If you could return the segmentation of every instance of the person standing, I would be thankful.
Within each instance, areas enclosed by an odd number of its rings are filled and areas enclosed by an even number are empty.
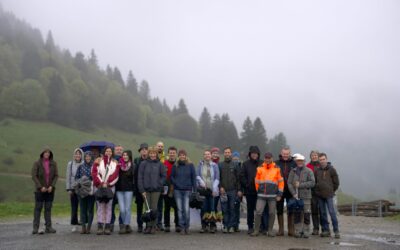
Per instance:
[[[116,184],[116,195],[118,199],[119,209],[120,209],[120,213],[119,217],[121,218],[122,222],[120,226],[119,234],[132,233],[132,230],[130,226],[131,218],[131,208],[133,195],[134,185],[134,178],[135,166],[132,159],[132,153],[129,149],[123,152],[122,156],[119,161],[120,167],[118,182]]]
[[[52,152],[47,146],[40,155],[39,160],[34,163],[32,169],[31,174],[35,187],[35,205],[34,212],[33,229],[32,234],[37,234],[39,229],[41,212],[44,205],[45,231],[47,233],[56,233],[56,230],[52,226],[51,215],[52,203],[54,199],[55,189],[56,184],[58,179],[58,172],[57,163],[54,161]]]
[[[311,202],[312,197],[311,190],[315,185],[315,180],[313,172],[309,168],[305,167],[305,157],[300,154],[295,154],[294,159],[296,164],[296,168],[292,169],[289,175],[288,182],[288,188],[294,199],[299,199],[303,201],[304,205],[303,209],[294,211],[294,216],[295,238],[309,238],[310,228]]]
[[[205,233],[209,231],[211,234],[216,232],[216,221],[208,221],[204,218],[205,214],[211,214],[216,212],[214,202],[215,202],[215,198],[219,193],[219,184],[220,176],[219,169],[218,165],[211,160],[211,150],[205,150],[203,156],[203,160],[199,164],[196,175],[197,182],[198,186],[198,190],[201,194],[205,196],[202,209],[201,208],[202,227],[199,233]]]
[[[70,223],[72,226],[72,232],[76,232],[77,230],[77,226],[79,225],[78,218],[79,197],[78,196],[74,191],[72,187],[75,181],[75,178],[76,172],[79,166],[84,162],[83,157],[83,152],[80,148],[76,148],[73,153],[73,160],[68,162],[66,169],[66,190],[68,193],[70,198],[71,210],[71,216]]]
[[[320,167],[316,170],[316,181],[315,192],[318,197],[320,212],[321,219],[322,223],[322,230],[321,237],[329,237],[330,233],[328,220],[326,208],[328,209],[330,215],[334,233],[336,238],[340,238],[338,222],[336,211],[334,207],[334,202],[333,198],[335,194],[339,187],[339,177],[335,168],[331,164],[328,160],[326,153],[320,153],[319,156]]]
[[[242,193],[240,185],[239,172],[237,167],[232,160],[232,152],[230,147],[226,147],[224,150],[224,161],[220,163],[219,167],[220,173],[220,198],[221,206],[223,214],[223,222],[224,226],[223,233],[233,233],[236,222],[235,202],[238,197],[242,197],[243,193]]]
[[[136,213],[137,223],[138,227],[137,232],[142,234],[143,230],[143,225],[142,216],[143,212],[144,200],[142,195],[138,190],[138,173],[141,162],[146,161],[148,157],[148,144],[146,143],[141,143],[138,150],[139,154],[139,157],[135,158],[134,162],[136,167],[135,169],[134,182],[134,186],[135,202],[137,206]]]
[[[235,214],[236,220],[234,228],[235,233],[236,232],[240,232],[239,226],[240,224],[240,212],[241,204],[243,199],[243,195],[242,197],[237,197],[237,199],[235,201]],[[237,170],[239,174],[239,181],[241,177],[240,176],[242,169],[242,163],[240,159],[240,154],[238,151],[234,151],[232,154],[232,160],[237,168]]]
[[[280,170],[273,161],[273,157],[272,153],[268,152],[264,154],[264,162],[261,166],[257,168],[257,172],[255,178],[255,182],[257,193],[256,213],[255,226],[255,230],[250,236],[258,236],[261,223],[261,218],[267,204],[268,206],[269,215],[268,218],[268,233],[267,231],[269,237],[275,237],[276,234],[273,231],[273,227],[275,220],[276,206],[276,202],[281,200],[283,194],[284,188],[284,181],[281,175]]]
[[[166,184],[168,188],[167,195],[164,196],[164,202],[165,206],[164,211],[164,220],[165,232],[170,232],[170,216],[171,208],[175,209],[174,210],[174,215],[175,231],[179,233],[181,229],[178,222],[178,211],[174,197],[174,188],[171,182],[171,177],[172,169],[176,162],[177,154],[177,148],[173,146],[172,146],[168,148],[168,159],[164,161],[164,166],[165,164],[167,174],[166,177]]]
[[[311,208],[312,219],[313,227],[312,235],[319,235],[319,229],[320,223],[322,226],[319,214],[318,197],[315,192],[315,187],[311,189],[312,193]],[[320,166],[318,158],[319,152],[315,150],[312,150],[310,154],[310,162],[306,165],[309,169],[313,171],[315,177],[317,170]]]
[[[114,230],[114,226],[116,218],[115,212],[115,208],[117,204],[118,206],[118,199],[116,195],[114,195],[112,206],[112,211],[111,220],[110,231],[113,232]],[[118,163],[122,157],[122,156],[124,149],[122,145],[118,145],[114,147],[114,153],[113,157]],[[122,223],[122,219],[119,215],[118,219],[120,227],[121,227]]]
[[[115,185],[118,180],[119,174],[119,170],[120,166],[117,161],[113,157],[113,151],[111,147],[107,146],[104,150],[104,156],[101,158],[97,158],[94,163],[92,169],[92,176],[95,188],[95,192],[101,188],[105,188],[110,189],[114,197],[115,194]],[[97,215],[98,227],[97,234],[100,235],[102,234],[109,235],[111,234],[111,219],[112,209],[113,197],[108,201],[97,201]]]
[[[163,219],[164,199],[167,194],[163,190],[160,194],[159,200],[157,206],[158,215],[157,216],[157,225],[156,229],[160,231],[164,231],[166,229],[164,229],[162,221]],[[161,141],[160,141],[156,143],[157,155],[161,163],[164,163],[166,158],[165,156],[164,147],[164,143]],[[165,191],[167,187],[168,186],[164,186]]]
[[[166,178],[166,174],[165,167],[158,158],[157,154],[157,150],[155,147],[151,147],[147,150],[149,155],[148,159],[140,163],[138,175],[138,186],[139,194],[140,192],[145,200],[146,198],[151,210],[152,210],[157,214],[157,206],[160,194],[163,190],[163,188]],[[146,224],[145,234],[154,234],[156,231],[156,219],[151,221]]]
[[[284,192],[281,200],[277,202],[277,208],[278,222],[279,228],[277,236],[284,236],[284,219],[283,215],[284,211],[284,203],[286,199],[286,205],[292,196],[289,190],[287,181],[289,176],[290,171],[296,167],[296,164],[291,156],[291,152],[289,147],[284,147],[281,151],[279,156],[279,160],[275,161],[275,164],[280,168],[282,177],[284,178]],[[294,236],[294,220],[293,213],[287,211],[287,220],[288,236]]]
[[[192,192],[196,192],[196,174],[194,166],[187,158],[187,152],[181,148],[178,153],[178,159],[177,163],[173,166],[171,176],[171,182],[174,187],[174,195],[176,203],[178,209],[179,225],[182,230],[181,233],[186,235],[189,234],[190,218],[189,198]]]
[[[92,152],[87,150],[84,154],[84,163],[79,166],[76,172],[75,179],[76,182],[83,181],[84,177],[91,182],[91,187],[89,192],[85,197],[79,196],[80,212],[80,218],[82,226],[81,230],[81,234],[90,234],[94,215],[94,210],[95,198],[93,194],[93,179],[91,175],[92,168],[93,162]]]

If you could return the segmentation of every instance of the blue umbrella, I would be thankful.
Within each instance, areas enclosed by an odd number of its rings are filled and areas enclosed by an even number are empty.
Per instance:
[[[93,148],[98,148],[100,152],[107,146],[114,148],[115,146],[115,144],[111,142],[103,141],[92,141],[84,143],[79,147],[85,152],[91,150]]]

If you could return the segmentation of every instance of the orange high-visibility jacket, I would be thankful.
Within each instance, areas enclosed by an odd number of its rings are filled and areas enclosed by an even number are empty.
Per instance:
[[[274,162],[267,164],[265,162],[257,168],[255,179],[255,184],[257,192],[258,197],[263,198],[273,198],[278,195],[282,195],[284,188],[284,182],[283,178],[281,174],[280,168],[277,168]]]

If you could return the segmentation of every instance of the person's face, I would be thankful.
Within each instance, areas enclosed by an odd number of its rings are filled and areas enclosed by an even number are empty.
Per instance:
[[[256,153],[252,153],[251,152],[250,157],[252,160],[257,160],[258,158],[258,154]]]
[[[98,148],[92,148],[92,150],[91,150],[94,157],[96,158],[100,156],[100,153]]]
[[[87,154],[85,157],[85,161],[86,163],[90,163],[92,158],[91,155]]]
[[[214,159],[218,159],[219,157],[219,153],[216,151],[215,151],[211,154],[213,160]]]
[[[148,148],[143,148],[142,150],[141,148],[140,154],[143,159],[146,158],[147,158],[148,154]]]
[[[127,162],[130,160],[129,157],[128,153],[123,153],[122,156],[124,161]]]
[[[297,166],[299,167],[303,167],[304,165],[304,160],[297,160],[295,161]]]
[[[267,164],[271,164],[273,162],[273,158],[264,158],[264,162]]]
[[[232,153],[230,149],[225,149],[224,152],[224,158],[227,159],[231,159],[232,157]]]
[[[177,154],[176,150],[170,150],[168,154],[169,158],[170,161],[174,162],[176,159]]]
[[[179,161],[185,161],[186,159],[186,155],[184,154],[179,154],[178,158],[179,156]]]
[[[149,153],[149,156],[150,160],[156,160],[157,158],[157,153],[153,151]]]
[[[81,162],[82,156],[81,152],[80,151],[76,151],[74,155],[74,160],[77,162]]]
[[[164,149],[164,144],[162,143],[158,143],[157,145],[157,149],[159,153],[162,153]]]
[[[211,157],[211,152],[209,151],[205,151],[203,155],[204,160],[207,162],[209,162],[210,161],[212,156]]]
[[[49,159],[50,157],[50,152],[49,151],[45,151],[43,154],[43,158],[45,159]]]
[[[104,155],[109,158],[112,156],[112,149],[111,148],[107,148],[105,151]]]
[[[318,154],[316,153],[312,153],[311,156],[311,161],[316,162],[318,161]]]
[[[123,147],[122,146],[118,146],[116,147],[115,148],[115,155],[121,156],[123,152]]]
[[[281,151],[281,155],[283,159],[284,160],[288,160],[290,156],[290,150],[286,150],[284,149],[282,150]]]
[[[326,166],[328,161],[327,157],[323,156],[321,156],[320,158],[319,156],[319,161],[321,165],[321,166],[325,167]]]

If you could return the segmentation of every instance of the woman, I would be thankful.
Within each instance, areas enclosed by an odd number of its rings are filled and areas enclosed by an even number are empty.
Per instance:
[[[187,154],[185,150],[179,150],[178,155],[178,159],[177,163],[173,166],[171,174],[171,182],[174,188],[174,195],[177,206],[179,219],[178,219],[182,234],[189,234],[190,217],[189,202],[190,194],[194,191],[196,191],[196,175],[194,165],[187,160]]]
[[[315,187],[311,189],[312,192],[311,209],[313,228],[312,235],[319,235],[319,230],[321,222],[319,214],[318,197],[315,193]],[[318,158],[319,152],[315,150],[312,150],[310,154],[310,160],[311,160],[306,166],[313,171],[315,177],[315,174],[320,165]]]
[[[79,166],[76,172],[75,180],[79,185],[83,186],[84,182],[89,184],[89,193],[85,192],[84,194],[83,192],[79,194],[80,214],[80,218],[82,226],[80,234],[90,234],[92,222],[93,222],[95,198],[93,194],[93,179],[91,174],[92,170],[93,161],[92,152],[87,150],[84,154],[84,163]]]
[[[220,177],[218,165],[211,160],[211,150],[205,150],[204,152],[203,159],[200,163],[197,169],[196,178],[197,179],[199,192],[206,197],[205,198],[201,211],[202,227],[200,233],[206,233],[209,229],[211,234],[216,232],[216,221],[209,221],[203,217],[207,214],[215,213],[215,209],[214,200],[219,194],[219,183]]]
[[[49,148],[45,148],[40,155],[39,160],[34,163],[31,171],[32,179],[35,185],[35,205],[34,212],[33,229],[32,234],[36,234],[39,232],[40,218],[41,212],[44,204],[45,232],[48,233],[56,233],[56,230],[52,228],[51,215],[52,202],[54,201],[55,186],[58,179],[58,172],[57,163],[53,159],[53,153]]]
[[[104,156],[101,158],[97,158],[94,163],[92,169],[92,176],[95,188],[95,192],[101,188],[106,188],[111,190],[112,194],[115,194],[115,185],[118,180],[120,166],[117,161],[113,159],[113,151],[111,147],[107,146],[104,150]],[[99,235],[104,234],[109,235],[111,234],[110,225],[111,219],[112,205],[113,199],[111,198],[106,202],[97,200],[96,205],[97,203],[97,213],[98,227],[97,234]]]
[[[295,232],[294,236],[297,238],[309,238],[310,225],[311,203],[312,196],[311,191],[315,184],[315,180],[313,172],[309,168],[305,167],[305,157],[300,154],[293,155],[296,164],[296,168],[292,169],[289,174],[288,183],[288,187],[290,192],[294,199],[299,199],[303,201],[304,205],[303,209],[294,211],[294,222]]]
[[[131,216],[131,208],[134,186],[134,176],[135,166],[132,159],[132,152],[129,150],[127,150],[122,153],[122,156],[119,161],[120,165],[119,177],[118,181],[116,185],[116,193],[118,200],[119,207],[120,213],[120,217],[122,220],[122,224],[120,225],[120,229],[119,234],[131,233],[132,231],[130,226]]]
[[[66,168],[66,190],[68,193],[70,198],[71,210],[71,218],[70,222],[72,226],[72,232],[75,232],[77,230],[76,226],[79,225],[78,219],[78,215],[79,197],[74,191],[73,187],[75,180],[76,173],[79,166],[84,162],[83,157],[83,152],[80,148],[76,148],[73,153],[73,157],[72,161],[69,161]]]
[[[158,158],[158,150],[154,147],[148,147],[148,158],[140,163],[138,174],[138,190],[142,195],[145,200],[145,205],[147,200],[148,205],[153,212],[153,213],[157,214],[157,206],[160,194],[163,190],[163,188],[166,178],[166,171],[165,167]],[[154,234],[156,230],[156,220],[151,220],[150,222],[146,223],[145,234]]]

